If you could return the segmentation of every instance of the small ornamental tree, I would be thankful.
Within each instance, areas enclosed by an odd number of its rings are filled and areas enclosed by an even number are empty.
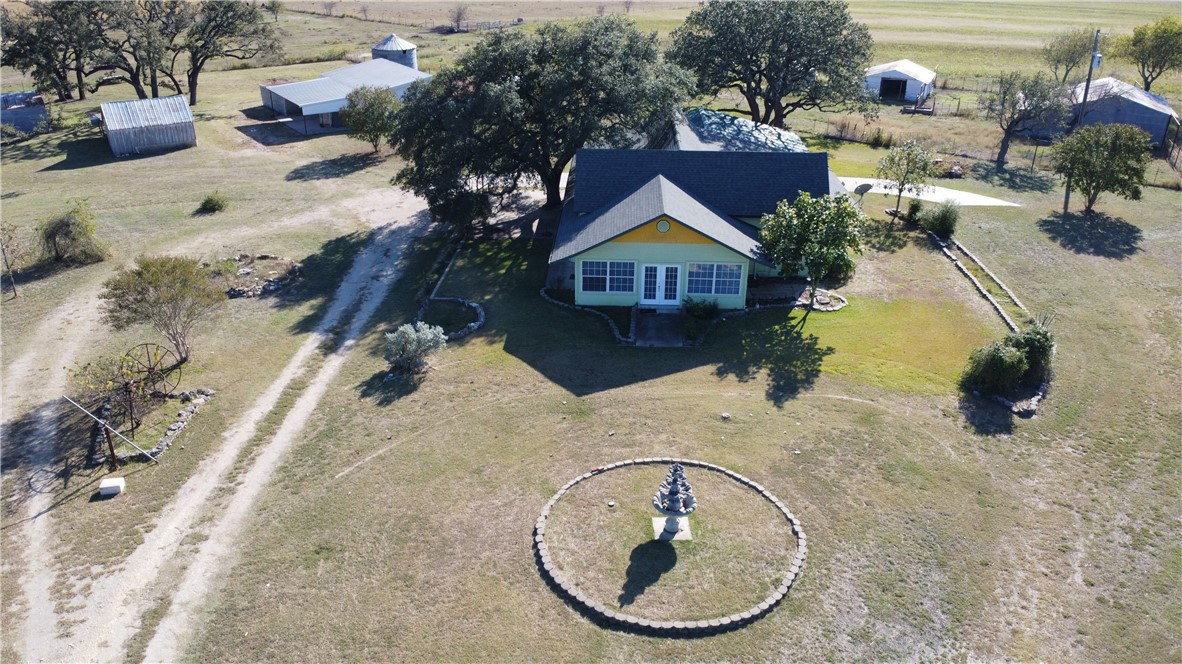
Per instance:
[[[110,253],[109,247],[98,239],[95,224],[95,216],[86,199],[73,200],[71,209],[59,215],[47,219],[41,222],[38,229],[38,235],[44,254],[56,262],[69,262],[83,264],[89,264],[102,261],[109,257]]]
[[[1054,173],[1071,178],[1072,189],[1081,193],[1085,198],[1085,213],[1091,213],[1101,193],[1110,192],[1128,200],[1140,200],[1141,188],[1145,183],[1145,173],[1150,160],[1150,147],[1148,134],[1136,126],[1121,124],[1098,124],[1082,128],[1065,138],[1053,147]]]
[[[794,273],[802,266],[811,281],[810,309],[815,298],[818,282],[834,270],[847,274],[853,271],[853,261],[847,250],[861,251],[861,230],[864,219],[862,212],[847,196],[824,196],[814,199],[806,192],[801,192],[795,203],[789,204],[786,200],[779,203],[775,213],[763,215],[760,239],[764,251],[783,272]]]
[[[392,371],[407,373],[418,373],[426,368],[428,356],[446,347],[447,338],[442,328],[420,321],[413,324],[404,324],[394,331],[385,335],[385,360],[390,363]]]
[[[1152,83],[1167,71],[1182,69],[1182,20],[1175,15],[1164,17],[1156,22],[1135,28],[1132,35],[1119,38],[1116,43],[1115,53],[1117,57],[1135,64],[1142,79],[1144,91],[1150,91]]]
[[[188,361],[191,353],[190,340],[193,330],[224,305],[227,296],[213,281],[208,271],[202,269],[197,259],[177,256],[140,256],[134,268],[121,270],[104,283],[104,289],[99,297],[105,301],[104,320],[118,331],[139,323],[151,325],[171,343],[182,363]]]
[[[341,121],[348,128],[348,136],[371,144],[375,153],[379,152],[382,142],[393,133],[396,127],[396,116],[400,104],[393,91],[387,88],[368,86],[363,86],[348,93],[345,107],[340,110]]]
[[[898,213],[903,193],[907,192],[916,195],[922,192],[924,183],[930,178],[936,176],[936,168],[931,154],[911,138],[901,145],[890,149],[888,153],[879,163],[876,173],[877,177],[888,181],[888,189],[898,192],[895,209]]]

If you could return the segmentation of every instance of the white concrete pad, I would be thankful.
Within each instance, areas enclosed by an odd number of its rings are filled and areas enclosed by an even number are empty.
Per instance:
[[[931,185],[925,185],[918,197],[905,192],[903,198],[918,198],[923,201],[938,202],[952,201],[964,206],[1020,206],[1020,204],[977,194]],[[897,195],[897,191],[889,190],[885,180],[871,178],[839,177],[844,187],[852,194],[855,188],[863,184],[871,184],[872,187],[868,193],[874,193],[888,195],[893,197]]]
[[[100,481],[99,490],[100,495],[107,496],[113,496],[122,492],[125,487],[125,478],[120,477],[118,478],[106,478]]]
[[[693,540],[688,517],[677,517],[678,531],[674,536],[665,531],[667,521],[666,517],[653,517],[652,520],[653,525],[654,539],[663,541],[678,540]]]

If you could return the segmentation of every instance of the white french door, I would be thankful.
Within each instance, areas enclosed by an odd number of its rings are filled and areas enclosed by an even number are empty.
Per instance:
[[[668,306],[680,306],[680,265],[643,265],[642,270],[642,291],[640,303],[647,305]]]

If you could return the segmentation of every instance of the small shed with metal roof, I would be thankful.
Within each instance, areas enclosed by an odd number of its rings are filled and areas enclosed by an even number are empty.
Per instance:
[[[1075,127],[1096,124],[1122,123],[1137,126],[1148,133],[1153,144],[1163,143],[1171,126],[1179,123],[1179,115],[1165,98],[1115,78],[1107,77],[1092,82],[1088,92],[1086,117],[1079,119],[1085,87],[1082,83],[1072,89],[1073,115],[1076,119]]]
[[[147,153],[196,146],[194,119],[186,98],[179,96],[108,102],[101,103],[102,126],[115,156]]]
[[[907,59],[903,59],[868,68],[865,73],[865,87],[868,92],[882,100],[920,103],[932,94],[935,88],[937,73]]]
[[[347,95],[355,89],[365,86],[390,88],[400,100],[410,85],[419,80],[430,79],[430,75],[412,68],[385,59],[376,59],[326,72],[321,78],[298,82],[274,85],[260,85],[260,95],[263,104],[281,116],[300,118],[302,122],[292,122],[289,126],[302,133],[309,133],[321,129],[341,126],[339,111],[347,104]]]
[[[384,59],[418,70],[417,49],[416,45],[392,33],[370,49],[373,60]]]

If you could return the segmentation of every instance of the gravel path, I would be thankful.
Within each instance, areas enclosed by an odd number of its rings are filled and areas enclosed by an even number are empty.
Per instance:
[[[50,592],[59,572],[53,567],[52,484],[56,481],[53,439],[62,410],[60,396],[65,390],[67,365],[74,361],[87,340],[101,333],[96,296],[101,279],[59,306],[38,325],[37,338],[51,341],[32,348],[5,367],[3,412],[6,423],[42,403],[34,413],[34,432],[24,444],[28,450],[28,476],[9,490],[28,493],[19,537],[24,546],[19,556],[20,573],[24,618],[20,629],[5,629],[5,635],[26,661],[123,661],[128,639],[140,629],[140,617],[156,598],[157,586],[176,586],[163,572],[175,566],[181,541],[195,529],[230,467],[290,382],[305,372],[310,360],[334,328],[360,305],[367,318],[381,301],[381,296],[395,279],[394,264],[406,243],[425,228],[421,201],[392,188],[350,199],[340,205],[375,226],[375,220],[397,220],[377,229],[369,247],[354,261],[354,267],[339,288],[324,318],[277,378],[223,435],[222,448],[205,461],[163,510],[142,544],[113,570],[106,571],[85,596],[77,596],[67,603],[75,609],[58,614]],[[223,241],[229,242],[272,230],[275,224],[244,229]],[[36,477],[54,477],[40,492],[32,489]],[[193,251],[192,247],[176,246],[169,253]],[[71,625],[68,638],[61,636],[64,625]],[[301,398],[296,407],[315,407]],[[285,226],[300,225],[289,219],[280,223]],[[357,313],[352,329],[359,329]]]

